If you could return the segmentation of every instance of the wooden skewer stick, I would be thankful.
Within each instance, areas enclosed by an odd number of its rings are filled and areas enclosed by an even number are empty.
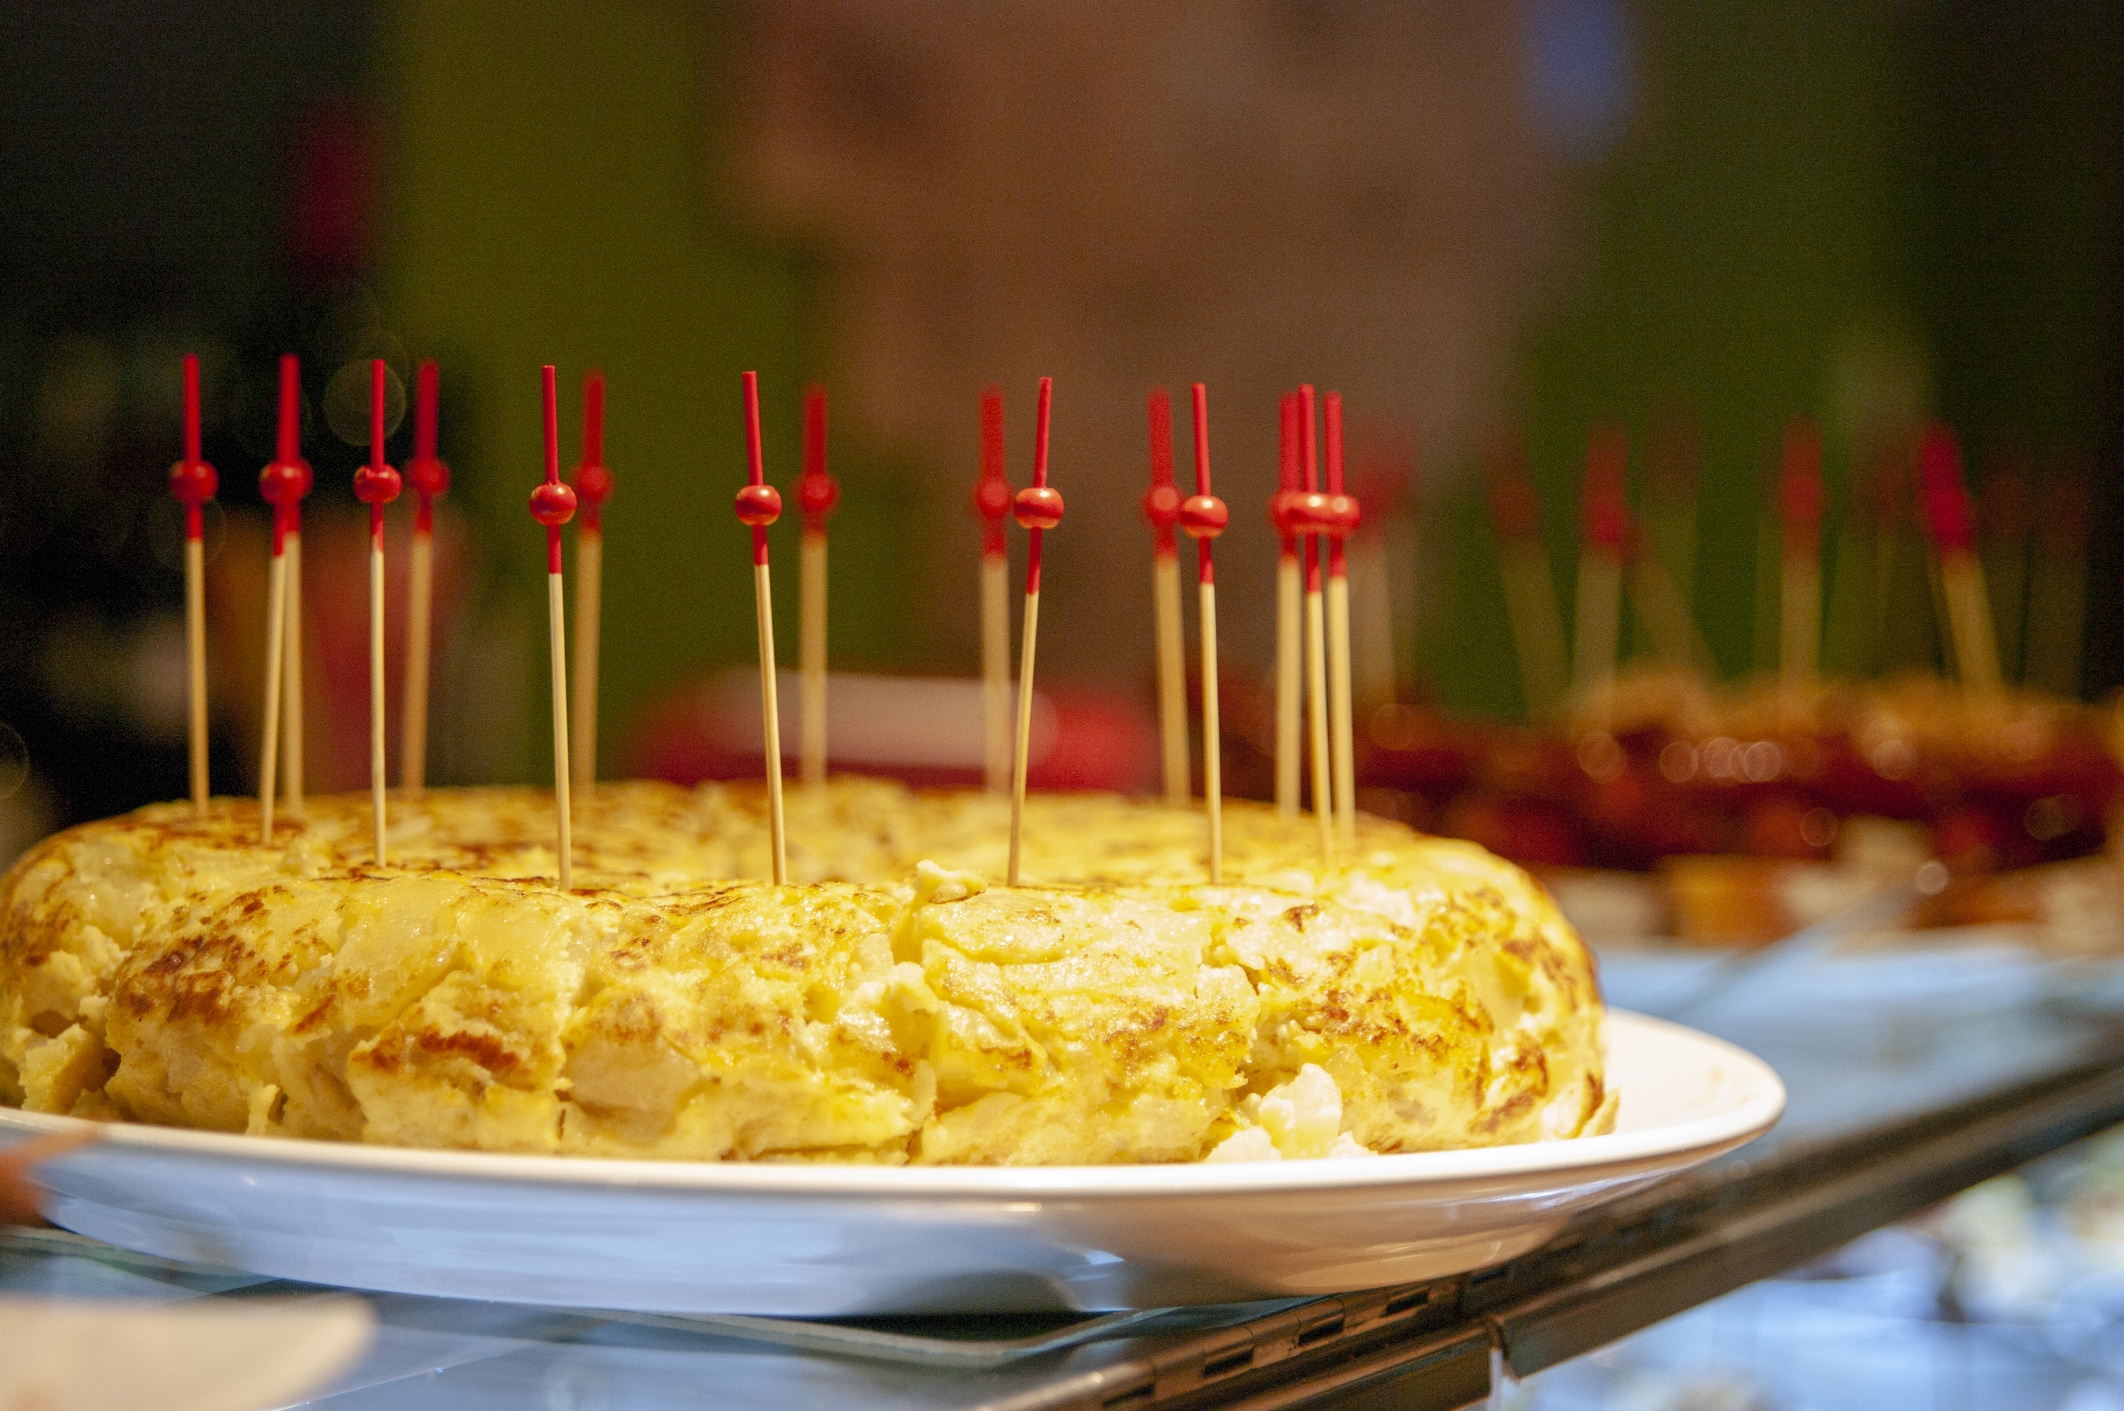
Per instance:
[[[1787,423],[1782,440],[1779,510],[1782,529],[1781,576],[1780,677],[1789,708],[1797,708],[1818,675],[1821,622],[1821,571],[1820,550],[1823,489],[1821,474],[1822,439],[1819,430],[1808,420],[1797,418]]]
[[[1563,629],[1548,557],[1540,536],[1538,498],[1526,468],[1524,451],[1515,438],[1504,437],[1494,442],[1486,458],[1487,500],[1498,541],[1508,611],[1519,664],[1523,697],[1529,717],[1540,719],[1562,706],[1567,687],[1568,669]]]
[[[1008,885],[1018,886],[1021,878],[1022,820],[1028,770],[1043,533],[1059,525],[1065,511],[1062,496],[1048,485],[1049,435],[1052,379],[1044,376],[1039,383],[1033,480],[1013,498],[1013,514],[1018,523],[1028,531],[1028,549],[1013,761],[1011,824],[1008,863]]]
[[[808,388],[805,400],[804,467],[798,482],[798,501],[805,520],[800,546],[800,659],[801,677],[800,744],[801,776],[806,785],[824,785],[828,772],[827,701],[828,558],[827,519],[837,505],[840,493],[838,483],[827,471],[827,403],[824,388]]]
[[[1326,604],[1328,623],[1327,654],[1334,799],[1338,835],[1344,847],[1354,847],[1356,826],[1351,610],[1346,543],[1361,521],[1361,505],[1344,487],[1342,404],[1339,392],[1330,391],[1324,398],[1327,503],[1325,525],[1327,564]]]
[[[410,547],[407,651],[402,710],[401,788],[409,798],[424,795],[429,713],[433,587],[433,501],[449,490],[449,469],[437,456],[437,365],[431,358],[419,364],[415,408],[415,455],[403,472],[416,494],[415,517]]]
[[[769,808],[772,881],[778,886],[787,883],[782,770],[767,528],[778,519],[783,505],[778,490],[765,483],[756,371],[746,371],[741,379],[749,480],[737,494],[735,506],[738,519],[751,528],[761,680],[765,769]]]
[[[386,864],[386,836],[387,826],[385,713],[384,508],[401,494],[402,482],[399,472],[385,462],[385,405],[388,373],[385,361],[372,360],[370,435],[370,461],[354,474],[354,495],[370,508],[370,637],[371,783],[375,862],[379,868]]]
[[[587,793],[595,787],[597,768],[598,691],[600,648],[602,566],[602,506],[613,490],[614,480],[603,458],[604,436],[605,382],[603,372],[593,369],[586,374],[584,386],[583,460],[575,469],[573,482],[581,512],[575,528],[576,566],[574,667],[571,723],[572,737],[570,761],[573,785]]]
[[[1709,671],[1714,663],[1676,580],[1647,532],[1639,532],[1633,523],[1627,538],[1626,557],[1631,601],[1656,656],[1672,665]]]
[[[185,508],[185,567],[188,679],[188,731],[190,790],[196,814],[203,817],[209,808],[208,727],[205,657],[204,549],[204,503],[215,496],[219,484],[216,470],[202,459],[201,446],[198,355],[186,354],[183,360],[184,457],[170,469],[171,492]]]
[[[1590,437],[1582,504],[1582,541],[1573,661],[1574,684],[1581,698],[1605,711],[1607,691],[1613,681],[1620,634],[1621,565],[1628,534],[1628,508],[1623,494],[1628,444],[1620,427],[1597,426]]]
[[[1208,834],[1208,875],[1212,886],[1222,882],[1221,746],[1216,607],[1212,544],[1230,523],[1226,504],[1211,492],[1205,385],[1198,382],[1192,388],[1196,491],[1179,508],[1179,524],[1198,546],[1199,622],[1202,680],[1204,774],[1204,795]]]
[[[1311,384],[1302,384],[1299,390],[1301,432],[1303,495],[1297,520],[1304,566],[1305,654],[1308,739],[1313,813],[1317,819],[1323,864],[1332,861],[1334,853],[1334,793],[1332,785],[1328,715],[1325,614],[1323,580],[1326,552],[1327,497],[1320,491],[1314,390]]]
[[[560,480],[555,367],[545,364],[541,370],[543,425],[544,479],[529,496],[530,513],[546,530],[552,730],[557,831],[559,887],[563,892],[572,891],[572,809],[571,805],[562,538],[560,529],[576,514],[578,492]]]
[[[1162,387],[1149,393],[1150,485],[1141,504],[1154,533],[1153,596],[1161,749],[1166,803],[1176,807],[1186,804],[1190,789],[1181,611],[1176,535],[1182,497],[1174,484],[1170,396]]]
[[[300,472],[298,488],[282,507],[286,520],[284,551],[287,568],[286,634],[283,649],[282,767],[284,779],[284,796],[290,816],[300,817],[304,810],[306,737],[304,719],[304,666],[305,642],[302,587],[302,549],[301,516],[302,502],[314,486],[313,468],[299,456],[300,430],[299,364],[292,355],[286,355],[283,362],[282,415],[286,424],[292,428],[289,449]]]
[[[311,478],[310,468],[300,457],[299,363],[294,355],[283,355],[280,365],[279,410],[275,458],[260,473],[260,495],[274,510],[266,647],[265,692],[260,780],[261,843],[272,843],[278,751],[285,745],[291,774],[300,748],[291,731],[284,740],[281,728],[283,693],[291,711],[300,670],[288,671],[287,651],[300,649],[300,631],[288,629],[287,618],[296,563],[290,552],[294,525]]]
[[[1300,491],[1299,415],[1301,402],[1295,392],[1282,397],[1279,442],[1279,488],[1270,505],[1270,518],[1280,537],[1277,588],[1275,775],[1274,803],[1279,817],[1293,818],[1297,815],[1300,786],[1301,612],[1303,574],[1298,536],[1289,517]]]
[[[1008,595],[1008,549],[1005,524],[1011,512],[1012,495],[1005,473],[1001,390],[991,386],[981,392],[981,471],[973,493],[973,506],[983,521],[981,584],[981,618],[985,784],[990,793],[1000,794],[1007,790],[1011,764]]]
[[[1996,644],[1981,564],[1974,551],[1973,516],[1962,474],[1960,448],[1951,430],[1937,423],[1924,431],[1919,445],[1919,470],[1927,517],[1939,556],[1940,587],[1945,601],[1957,668],[1965,687],[1980,694],[1996,693],[2000,683]]]

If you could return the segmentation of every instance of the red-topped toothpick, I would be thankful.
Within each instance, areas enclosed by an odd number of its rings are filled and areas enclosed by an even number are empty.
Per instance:
[[[601,617],[602,541],[602,507],[614,487],[613,475],[604,462],[605,379],[602,372],[593,368],[584,376],[583,459],[575,469],[573,483],[581,513],[575,527],[576,568],[574,664],[572,711],[571,775],[574,785],[587,792],[595,788]]]
[[[188,677],[188,731],[190,787],[196,813],[203,816],[209,807],[208,732],[205,659],[204,549],[204,503],[215,496],[219,484],[216,470],[202,459],[198,355],[186,353],[183,360],[184,457],[170,469],[171,494],[185,507],[185,565]]]
[[[827,519],[839,502],[839,483],[827,472],[827,403],[825,389],[814,386],[806,390],[804,412],[804,461],[796,492],[804,521],[800,547],[800,747],[801,777],[807,785],[821,785],[826,781],[828,752],[826,720],[828,597]]]
[[[1182,496],[1174,483],[1170,396],[1160,387],[1149,394],[1150,484],[1142,502],[1143,513],[1153,529],[1153,598],[1161,747],[1166,802],[1175,807],[1185,804],[1190,791],[1184,671],[1176,532]]]
[[[1301,613],[1303,578],[1297,531],[1291,515],[1303,493],[1300,487],[1300,399],[1296,392],[1283,394],[1280,405],[1278,490],[1270,501],[1270,520],[1279,535],[1277,590],[1275,774],[1274,795],[1278,816],[1296,817],[1300,788]]]
[[[1820,544],[1824,494],[1821,471],[1822,439],[1818,426],[1803,417],[1790,420],[1783,431],[1778,502],[1781,527],[1781,587],[1780,676],[1785,691],[1796,696],[1813,682],[1818,673],[1821,614],[1821,577]]]
[[[1022,819],[1028,767],[1040,584],[1043,533],[1059,525],[1065,511],[1062,496],[1048,485],[1049,438],[1052,377],[1042,377],[1039,384],[1033,478],[1031,485],[1019,491],[1013,499],[1013,517],[1029,532],[1013,762],[1011,826],[1008,862],[1008,885],[1018,886],[1021,878]]]
[[[356,471],[353,479],[355,496],[370,508],[370,687],[372,802],[375,862],[378,867],[385,865],[387,824],[385,742],[385,610],[384,508],[401,494],[402,482],[399,472],[385,462],[385,410],[388,370],[383,359],[372,360],[370,462]]]
[[[783,505],[778,490],[765,483],[756,371],[742,373],[742,392],[749,480],[736,495],[735,508],[738,519],[751,528],[761,680],[765,766],[770,820],[772,880],[778,886],[786,883],[786,857],[775,654],[773,636],[767,528],[778,519]]]
[[[1299,537],[1304,576],[1306,693],[1312,805],[1318,824],[1323,861],[1332,860],[1334,848],[1334,794],[1332,786],[1328,714],[1323,568],[1326,554],[1327,497],[1320,490],[1314,387],[1303,383],[1299,389],[1303,492],[1288,518]]]
[[[1957,670],[1966,688],[1982,693],[1996,692],[2000,683],[1996,645],[1982,569],[1974,548],[1974,516],[1962,474],[1960,445],[1950,429],[1937,422],[1922,431],[1918,451],[1919,481],[1926,517],[1939,559],[1940,585],[1947,608]]]
[[[1339,392],[1329,391],[1324,398],[1327,502],[1323,524],[1328,556],[1326,594],[1330,726],[1335,814],[1339,835],[1345,847],[1354,845],[1356,824],[1351,641],[1351,612],[1346,544],[1361,522],[1361,507],[1355,496],[1344,491],[1342,400]]]
[[[437,457],[438,370],[433,358],[419,364],[415,405],[415,453],[403,474],[417,495],[410,553],[408,634],[402,717],[401,789],[411,798],[424,794],[429,704],[433,585],[433,512],[435,499],[446,493],[451,479],[447,465]]]
[[[543,426],[544,478],[529,496],[531,516],[546,529],[552,729],[557,829],[559,887],[564,892],[572,890],[572,810],[571,806],[562,539],[560,530],[576,513],[578,492],[560,480],[555,367],[545,364],[541,371]]]
[[[1198,543],[1199,623],[1202,681],[1205,809],[1208,827],[1208,869],[1211,885],[1222,884],[1221,743],[1216,609],[1212,543],[1229,525],[1229,511],[1224,502],[1212,493],[1205,386],[1199,382],[1192,385],[1195,492],[1180,505],[1178,518],[1181,528]]]
[[[999,389],[991,386],[982,390],[980,403],[981,471],[972,495],[973,507],[982,520],[981,616],[985,785],[990,793],[1001,793],[1007,787],[1011,756],[1008,650],[1008,549],[1005,524],[1011,512],[1012,493],[1005,474],[1002,395]]]
[[[300,387],[298,358],[288,353],[280,361],[279,417],[274,460],[260,471],[260,496],[273,507],[273,534],[266,641],[265,699],[260,780],[261,842],[272,842],[278,754],[285,747],[291,789],[290,808],[300,808],[300,795],[294,792],[301,750],[299,707],[301,634],[299,616],[290,621],[298,602],[296,583],[300,504],[312,483],[312,469],[300,456]],[[290,727],[282,733],[283,695]]]
[[[1621,602],[1621,572],[1629,534],[1629,515],[1625,493],[1628,446],[1626,433],[1617,425],[1596,426],[1589,437],[1582,501],[1582,540],[1573,658],[1574,683],[1588,700],[1603,696],[1613,680],[1619,643]]]

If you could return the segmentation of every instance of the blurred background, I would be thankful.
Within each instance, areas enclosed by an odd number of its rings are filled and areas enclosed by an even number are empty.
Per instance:
[[[0,18],[0,642],[0,738],[16,776],[0,853],[56,825],[184,793],[181,518],[164,478],[179,449],[179,354],[198,349],[206,365],[207,455],[223,476],[209,535],[216,790],[253,783],[266,523],[254,476],[269,453],[274,355],[303,355],[307,455],[318,471],[306,538],[312,789],[358,787],[365,764],[360,539],[349,474],[365,453],[359,361],[440,361],[444,548],[431,775],[443,783],[546,778],[538,533],[522,506],[538,470],[537,365],[562,370],[564,463],[574,460],[581,374],[610,377],[602,752],[608,774],[672,757],[668,735],[715,673],[753,660],[743,533],[727,509],[743,470],[736,373],[760,370],[770,479],[794,481],[805,383],[831,393],[835,669],[970,676],[976,670],[977,392],[1004,388],[1011,479],[1027,479],[1035,379],[1055,376],[1054,471],[1071,516],[1052,538],[1041,677],[1116,719],[1116,783],[1154,778],[1144,393],[1206,381],[1221,485],[1236,525],[1220,546],[1226,660],[1257,681],[1272,658],[1276,395],[1301,380],[1342,390],[1379,545],[1358,613],[1397,700],[1507,719],[1526,713],[1480,467],[1500,445],[1520,445],[1567,623],[1588,428],[1616,422],[1630,438],[1630,494],[1693,609],[1719,675],[1775,664],[1774,470],[1785,420],[1811,416],[1825,433],[1828,665],[1860,673],[1940,661],[1923,581],[1870,638],[1837,546],[1911,522],[1876,460],[1927,417],[1958,428],[1986,523],[2024,567],[2089,522],[2100,528],[2075,559],[2086,619],[2043,664],[2056,690],[2097,698],[2121,680],[2117,514],[2124,15],[2113,5],[1536,0],[1505,6],[1294,0],[1159,5],[656,0],[134,3],[90,0]],[[778,617],[794,659],[794,552]]]

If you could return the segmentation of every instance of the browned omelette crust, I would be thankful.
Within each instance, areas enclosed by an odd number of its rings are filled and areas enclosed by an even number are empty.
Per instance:
[[[1600,1008],[1589,956],[1536,886],[1480,850],[1368,823],[1359,858],[1330,872],[1305,867],[1267,811],[1234,810],[1240,886],[1182,886],[1195,820],[1180,812],[1093,798],[1045,800],[1029,841],[1054,868],[1144,878],[1003,890],[913,859],[955,851],[986,867],[983,801],[853,781],[812,800],[810,871],[864,876],[784,887],[721,880],[759,840],[751,799],[725,791],[603,785],[580,819],[579,891],[553,890],[540,797],[525,791],[440,791],[407,824],[390,868],[364,865],[366,809],[359,799],[313,800],[308,822],[258,846],[254,809],[224,802],[204,821],[176,804],[74,829],[42,844],[0,880],[0,1097],[33,1108],[264,1133],[435,1146],[661,1157],[1051,1163],[1198,1159],[1245,1120],[1240,1106],[1316,1063],[1341,1089],[1343,1132],[1379,1152],[1576,1136],[1613,1116],[1601,1079]]]

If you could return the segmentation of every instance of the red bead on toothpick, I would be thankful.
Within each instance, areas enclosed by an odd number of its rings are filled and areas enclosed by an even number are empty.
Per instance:
[[[1162,759],[1166,802],[1175,807],[1185,805],[1189,790],[1189,766],[1186,727],[1186,709],[1176,532],[1182,496],[1174,483],[1170,397],[1163,387],[1149,393],[1150,484],[1142,500],[1143,513],[1153,529],[1153,615]]]
[[[613,475],[604,462],[605,380],[603,373],[593,368],[584,377],[583,458],[575,469],[573,482],[581,512],[576,522],[575,636],[572,711],[571,769],[574,785],[586,791],[595,787],[602,586],[602,507],[614,487]]]
[[[1008,884],[1017,886],[1021,878],[1022,822],[1027,775],[1041,571],[1043,534],[1060,524],[1065,509],[1061,495],[1048,485],[1049,434],[1053,379],[1044,376],[1039,383],[1033,480],[1031,485],[1019,491],[1013,501],[1013,516],[1028,533],[1028,550],[1013,762],[1011,830],[1008,860]]]
[[[806,390],[804,408],[804,459],[796,493],[804,522],[800,545],[800,774],[806,785],[824,785],[827,773],[826,702],[827,676],[827,520],[841,497],[837,481],[827,472],[827,403],[824,389],[814,386]]]
[[[448,466],[437,456],[438,370],[434,359],[424,359],[418,367],[415,406],[415,454],[403,471],[417,498],[410,550],[407,652],[402,713],[401,788],[415,799],[424,793],[429,696],[433,592],[433,501],[447,492],[451,480]]]
[[[765,767],[769,812],[772,881],[779,886],[787,881],[776,667],[773,634],[767,529],[779,518],[783,504],[779,494],[765,479],[756,371],[746,371],[741,378],[748,480],[735,497],[736,517],[751,530],[755,571],[756,621],[760,661]]]
[[[187,353],[183,360],[183,405],[184,457],[171,468],[169,479],[172,494],[185,508],[185,567],[188,675],[188,733],[190,790],[196,813],[202,816],[207,812],[209,794],[207,709],[205,659],[204,550],[204,503],[218,492],[218,473],[202,458],[198,357]]]
[[[385,407],[388,373],[384,360],[372,361],[370,436],[370,461],[352,477],[355,496],[370,507],[370,678],[372,805],[375,861],[378,867],[385,865],[387,819],[385,758],[384,563],[384,508],[402,492],[401,474],[385,462]]]
[[[546,531],[552,731],[557,830],[558,885],[563,892],[572,890],[572,814],[570,784],[568,709],[561,528],[576,515],[578,492],[560,480],[555,369],[551,364],[541,368],[544,476],[529,497],[530,513]]]
[[[972,508],[983,521],[980,587],[983,697],[983,751],[985,784],[990,793],[1002,793],[1007,787],[1011,764],[1010,701],[1008,650],[1008,553],[1006,526],[1014,499],[1005,474],[1002,395],[998,387],[984,387],[980,397],[981,470],[971,497]]]
[[[291,804],[299,806],[300,714],[299,518],[301,501],[312,485],[312,470],[299,454],[300,406],[299,361],[290,353],[280,358],[279,413],[275,459],[260,471],[260,496],[273,507],[273,533],[266,633],[265,701],[261,747],[260,794],[261,842],[269,844],[273,836],[276,781],[281,747],[283,702],[289,715],[285,744],[289,764]]]
[[[1221,884],[1222,848],[1221,811],[1221,734],[1216,610],[1212,543],[1229,525],[1229,510],[1211,491],[1205,385],[1197,382],[1192,387],[1194,447],[1196,478],[1195,493],[1178,506],[1177,521],[1182,529],[1197,541],[1199,622],[1202,679],[1205,807],[1208,826],[1208,871],[1211,884]]]

